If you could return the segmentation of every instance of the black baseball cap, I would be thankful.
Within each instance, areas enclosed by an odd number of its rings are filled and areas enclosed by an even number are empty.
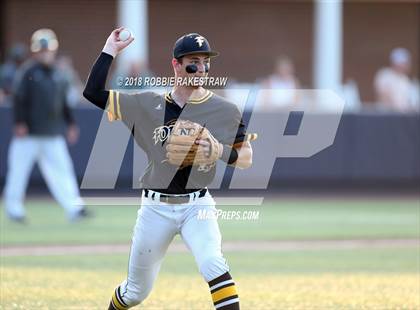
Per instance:
[[[211,50],[210,44],[206,38],[197,33],[189,33],[191,34],[186,34],[179,38],[175,43],[173,50],[173,58],[179,58],[187,55],[198,54],[206,54],[210,57],[214,57],[219,55],[219,53]]]

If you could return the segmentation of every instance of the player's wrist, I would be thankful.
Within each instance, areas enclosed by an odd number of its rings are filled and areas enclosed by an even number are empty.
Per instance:
[[[114,59],[118,53],[118,50],[114,47],[107,44],[106,43],[102,51],[103,52],[110,55],[111,55]]]
[[[238,151],[234,148],[228,145],[223,145],[222,154],[220,158],[220,159],[228,164],[232,164],[236,162],[238,158]]]

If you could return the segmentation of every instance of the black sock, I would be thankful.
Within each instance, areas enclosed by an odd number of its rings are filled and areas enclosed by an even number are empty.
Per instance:
[[[239,298],[237,293],[235,284],[232,278],[228,272],[208,282],[210,289],[215,309],[220,310],[240,310],[239,303]]]
[[[110,304],[108,310],[126,310],[129,308],[125,302],[123,300],[120,294],[120,286],[118,286],[115,290],[112,296]]]

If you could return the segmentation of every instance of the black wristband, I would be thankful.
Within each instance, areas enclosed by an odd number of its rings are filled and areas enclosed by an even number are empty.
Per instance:
[[[238,158],[238,154],[237,150],[227,145],[223,145],[223,149],[222,153],[221,160],[229,164],[232,164],[236,162]]]

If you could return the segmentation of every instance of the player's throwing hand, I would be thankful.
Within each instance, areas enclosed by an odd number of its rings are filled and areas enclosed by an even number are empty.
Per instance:
[[[114,57],[121,51],[134,41],[134,37],[131,33],[127,40],[122,40],[120,37],[120,33],[124,31],[128,31],[123,26],[112,31],[106,42],[103,51],[108,54],[109,54]]]

